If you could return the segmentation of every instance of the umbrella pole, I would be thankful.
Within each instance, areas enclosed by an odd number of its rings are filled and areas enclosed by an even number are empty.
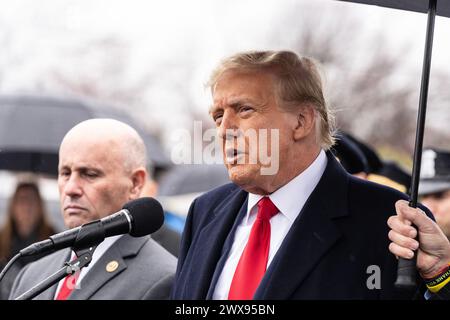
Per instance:
[[[417,207],[418,189],[420,175],[423,141],[425,122],[428,94],[433,41],[434,30],[436,11],[437,0],[429,0],[429,5],[425,47],[423,63],[421,85],[419,102],[419,106],[415,144],[411,187],[411,191],[409,206],[415,208]],[[408,289],[416,286],[416,254],[413,259],[409,260],[400,258],[398,262],[398,269],[397,278],[395,284],[398,288],[403,288]]]

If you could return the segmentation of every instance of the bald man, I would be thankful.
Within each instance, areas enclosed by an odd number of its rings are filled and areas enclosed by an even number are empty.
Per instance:
[[[61,210],[66,228],[74,228],[94,220],[100,219],[120,210],[125,203],[139,197],[146,180],[146,150],[142,139],[134,129],[124,123],[110,119],[93,119],[79,123],[68,132],[62,141],[59,152],[58,181]],[[39,295],[35,299],[51,300],[130,299],[168,299],[177,261],[174,257],[148,236],[133,238],[127,234],[106,238],[96,249],[91,263],[74,276],[68,277]],[[63,249],[27,266],[16,279],[10,297],[14,299],[61,268],[65,262],[75,258],[75,254],[69,249]]]

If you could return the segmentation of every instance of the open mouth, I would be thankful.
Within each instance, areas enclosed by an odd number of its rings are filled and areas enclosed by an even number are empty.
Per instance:
[[[236,163],[245,156],[245,152],[239,150],[234,148],[231,148],[226,150],[226,162],[230,164],[235,163]]]

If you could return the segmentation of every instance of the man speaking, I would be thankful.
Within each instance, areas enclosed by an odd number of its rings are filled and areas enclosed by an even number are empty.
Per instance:
[[[210,81],[213,103],[210,113],[215,122],[219,139],[223,142],[224,161],[232,183],[211,191],[193,201],[185,226],[172,297],[178,299],[387,299],[399,298],[394,286],[397,267],[396,258],[388,252],[387,217],[395,213],[395,202],[407,196],[395,190],[350,176],[328,150],[333,144],[333,118],[325,101],[320,76],[314,61],[287,51],[261,51],[239,53],[224,60],[213,73]],[[270,155],[270,161],[264,158],[265,153]]]
[[[65,225],[70,229],[107,216],[120,210],[125,203],[139,197],[146,180],[146,150],[142,139],[134,129],[124,123],[110,119],[92,119],[80,123],[71,129],[63,139],[59,152],[58,181],[61,209]],[[107,238],[99,244],[93,254],[91,263],[72,276],[67,277],[34,298],[36,299],[55,300],[122,299],[168,299],[177,261],[174,257],[148,236],[135,238],[128,235],[119,235]],[[33,263],[23,269],[16,279],[10,295],[11,300],[16,298],[64,266],[65,262],[75,258],[75,253],[68,248],[56,252]]]

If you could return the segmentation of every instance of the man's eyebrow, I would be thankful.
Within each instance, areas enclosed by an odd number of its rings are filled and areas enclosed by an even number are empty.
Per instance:
[[[247,103],[251,103],[252,102],[251,99],[243,98],[236,98],[234,99],[230,99],[228,103],[226,103],[226,106],[235,109]],[[211,105],[209,109],[209,114],[211,114],[219,110],[223,109],[223,107],[218,107],[214,105]]]
[[[62,166],[58,169],[60,170],[64,170],[68,169],[69,170],[81,172],[90,171],[102,172],[103,171],[99,168],[92,166],[88,166],[84,165],[80,166],[75,166],[73,169],[69,167],[71,166],[65,165]]]
[[[59,167],[58,166],[58,171],[65,170],[69,168],[67,165],[63,165]]]
[[[81,167],[76,167],[75,170],[78,171],[83,172],[90,171],[94,171],[98,173],[102,173],[103,171],[103,170],[97,167],[91,166],[79,166]]]
[[[99,170],[95,167],[91,166],[80,166],[75,168],[77,169],[75,170]]]

